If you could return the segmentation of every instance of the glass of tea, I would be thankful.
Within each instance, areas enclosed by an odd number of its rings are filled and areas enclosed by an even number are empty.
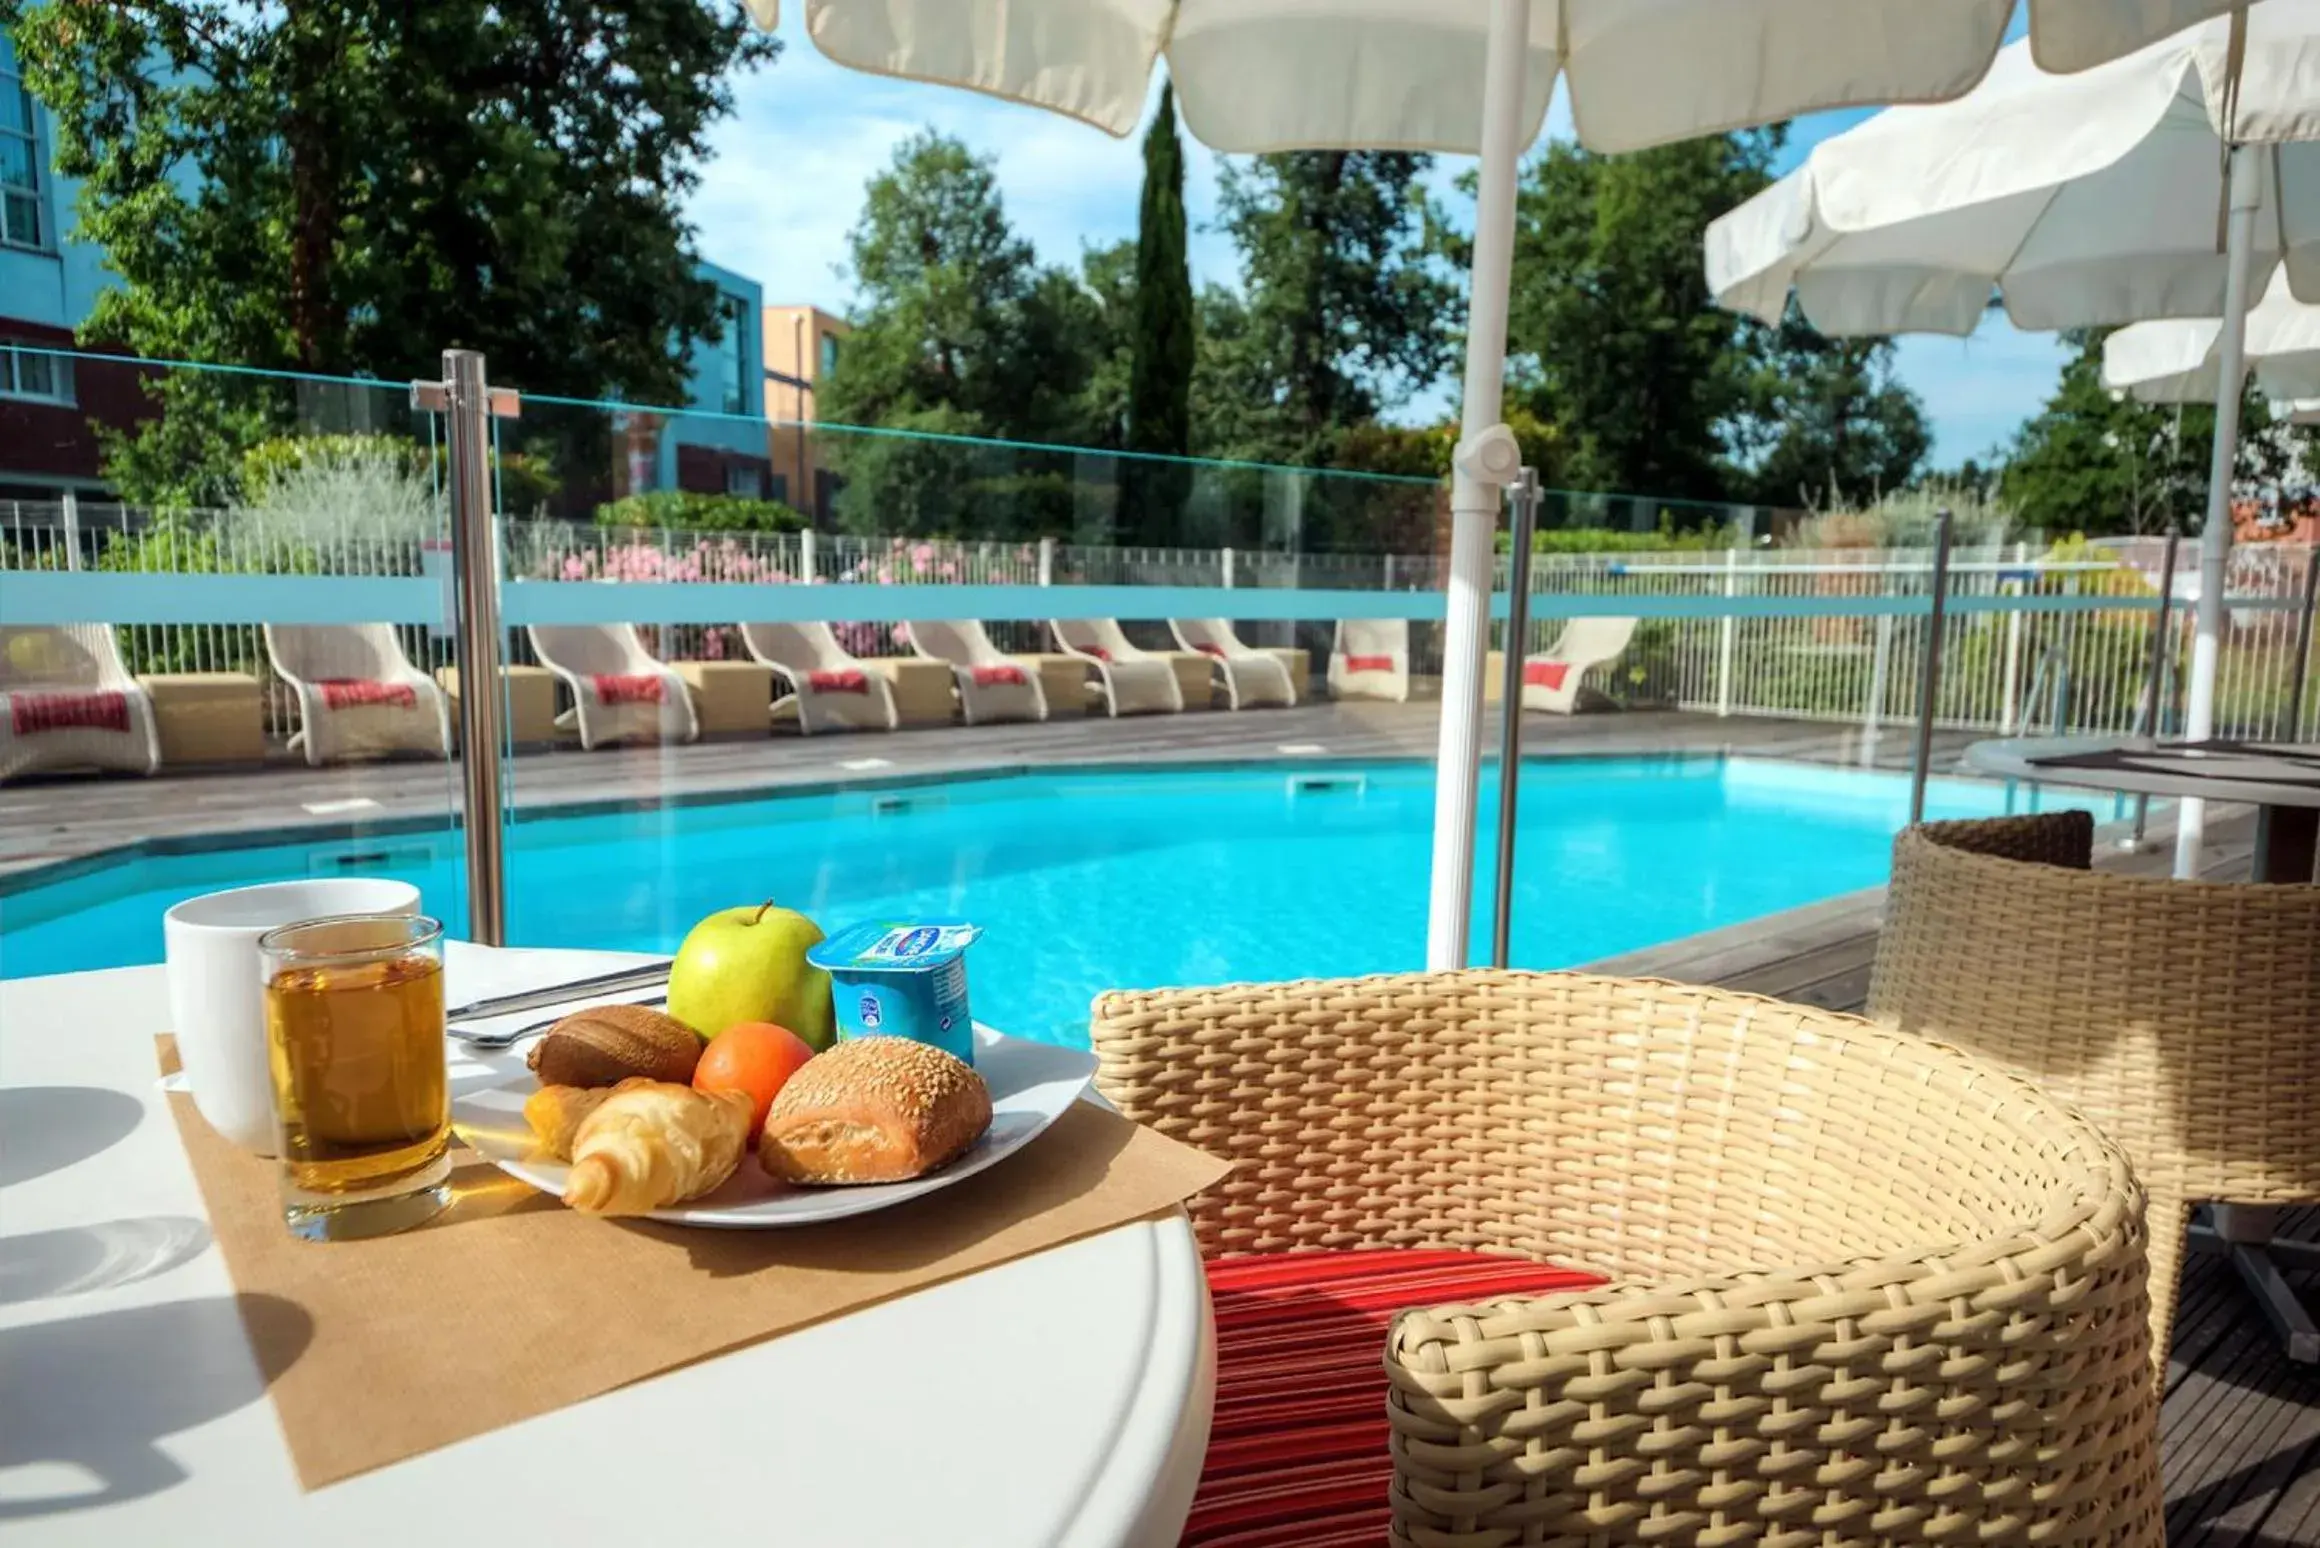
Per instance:
[[[421,915],[338,915],[275,928],[258,939],[265,982],[266,1032],[277,1117],[285,1218],[294,1235],[318,1241],[354,1240],[409,1228],[435,1215],[449,1201],[449,1113],[441,923]]]

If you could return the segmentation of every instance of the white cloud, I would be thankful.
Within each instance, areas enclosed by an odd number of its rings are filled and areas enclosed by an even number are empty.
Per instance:
[[[840,270],[846,259],[846,236],[859,217],[866,181],[888,163],[899,140],[929,124],[994,157],[1010,219],[1048,263],[1076,263],[1083,247],[1133,237],[1141,182],[1140,134],[1123,140],[1057,115],[960,90],[852,72],[825,60],[805,37],[798,7],[788,7],[780,30],[784,51],[776,64],[736,83],[737,113],[714,132],[711,158],[690,207],[705,257],[759,280],[769,303],[810,302],[841,313],[853,298]],[[2017,333],[1999,318],[1968,341],[1911,338],[1901,344],[1901,377],[1923,397],[1936,432],[1935,459],[1951,463],[2005,441],[2051,390],[2061,354],[2051,340]],[[1193,227],[1189,253],[1196,283],[1237,280],[1237,262],[1226,238],[1204,228],[1214,221],[1218,157],[1187,136],[1187,213]],[[1457,379],[1454,373],[1404,407],[1399,417],[1430,420],[1456,411]],[[1459,215],[1470,208],[1453,187],[1472,159],[1443,156],[1432,179],[1433,191]],[[1860,114],[1801,122],[1791,155]],[[1549,136],[1569,134],[1568,103],[1559,90],[1546,124]]]

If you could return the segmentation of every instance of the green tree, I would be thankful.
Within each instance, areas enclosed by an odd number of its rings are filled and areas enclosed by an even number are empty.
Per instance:
[[[2023,523],[2055,533],[2155,533],[2172,525],[2196,533],[2204,517],[2214,424],[2214,410],[2208,405],[2151,405],[2112,392],[2101,383],[2101,330],[2065,334],[2073,351],[2046,406],[2018,432],[1999,482],[2001,494]],[[2289,476],[2311,434],[2274,423],[2262,394],[2251,384],[2242,408],[2242,431],[2235,477],[2274,486]]]
[[[1042,266],[1008,221],[991,160],[929,129],[902,142],[890,167],[873,178],[848,246],[857,294],[853,332],[821,397],[822,412],[834,423],[953,436],[1081,445],[1102,443],[1099,361],[1117,302],[1110,257],[1091,254],[1091,268],[1115,294],[1111,304],[1067,270]],[[1055,454],[935,443],[904,447],[889,436],[831,437],[832,456],[846,482],[838,503],[840,522],[853,530],[976,536],[1060,535],[1071,531],[1073,502],[1049,486],[1072,472]]]
[[[1821,508],[1862,508],[1908,485],[1922,466],[1932,440],[1920,400],[1893,373],[1894,344],[1887,338],[1829,339],[1811,328],[1793,302],[1780,327],[1751,329],[1756,346],[1753,367],[1725,434],[1739,465],[1727,487],[1760,503]]]
[[[1748,323],[1712,305],[1699,256],[1707,223],[1767,185],[1782,131],[1770,130],[1703,138],[1624,156],[1599,156],[1567,141],[1552,144],[1526,167],[1518,193],[1509,335],[1514,397],[1555,428],[1567,459],[1565,477],[1574,487],[1714,499],[1728,491],[1726,421],[1744,406],[1753,345]],[[1448,250],[1463,259],[1465,243],[1452,241]]]
[[[699,277],[681,205],[697,178],[710,127],[730,111],[729,72],[771,59],[776,48],[724,0],[572,0],[508,6],[487,0],[355,0],[251,6],[227,0],[126,0],[108,5],[0,0],[32,90],[56,113],[58,170],[83,180],[77,234],[103,246],[123,283],[101,294],[83,328],[85,338],[157,356],[395,380],[432,373],[445,346],[486,351],[495,378],[556,395],[679,402],[689,348],[716,330],[714,287]],[[174,371],[161,379],[162,417],[115,453],[116,480],[132,498],[217,498],[238,448],[292,415],[288,393],[243,389],[234,402]],[[184,455],[206,441],[216,456]]]
[[[1191,395],[1195,358],[1195,322],[1183,194],[1183,155],[1170,86],[1164,86],[1157,112],[1146,136],[1133,291],[1134,322],[1127,409],[1126,446],[1131,451],[1184,457],[1191,449]],[[1188,470],[1177,464],[1130,462],[1123,467],[1123,516],[1128,540],[1163,545],[1178,540],[1181,505],[1191,485]]]
[[[1219,189],[1219,227],[1231,238],[1243,264],[1244,292],[1236,308],[1221,297],[1202,297],[1200,321],[1219,325],[1208,388],[1223,398],[1207,405],[1209,422],[1224,438],[1203,451],[1284,460],[1310,459],[1334,429],[1367,421],[1437,379],[1447,363],[1456,292],[1428,247],[1423,180],[1432,157],[1403,152],[1329,151],[1266,155],[1223,167]]]

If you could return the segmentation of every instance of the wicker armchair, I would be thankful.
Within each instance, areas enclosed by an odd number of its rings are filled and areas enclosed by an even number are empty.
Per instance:
[[[1812,1544],[1977,1541],[2157,1545],[2161,1536],[2140,1195],[2121,1152],[2093,1127],[2030,1085],[1951,1050],[1848,1017],[1713,990],[1581,975],[1472,972],[1103,995],[1092,1016],[1101,1091],[1133,1118],[1241,1164],[1189,1207],[1207,1255],[1341,1248],[1446,1247],[1557,1261],[1611,1277],[1597,1289],[1402,1314],[1387,1341],[1393,1542],[1448,1548],[1524,1543]]]
[[[1897,838],[1889,899],[1870,989],[1870,1016],[1943,1039],[2027,1077],[2083,1112],[2124,1147],[2148,1193],[2154,1359],[2163,1373],[2191,1206],[2206,1199],[2254,1205],[2320,1201],[2320,887],[2189,883],[2092,872],[2093,819],[2084,812],[1925,824]]]

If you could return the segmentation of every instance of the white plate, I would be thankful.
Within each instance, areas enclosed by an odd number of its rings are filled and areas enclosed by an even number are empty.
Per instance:
[[[807,1225],[885,1208],[939,1189],[984,1170],[1024,1147],[1053,1123],[1087,1089],[1096,1064],[1093,1054],[999,1033],[976,1024],[975,1067],[989,1087],[994,1114],[989,1128],[962,1156],[935,1172],[903,1183],[816,1188],[785,1184],[766,1175],[753,1154],[745,1155],[733,1178],[699,1200],[639,1217],[687,1225],[726,1228],[772,1228]],[[569,1167],[537,1158],[521,1109],[538,1082],[517,1060],[514,1070],[487,1084],[469,1086],[456,1080],[451,1118],[458,1135],[487,1160],[518,1179],[560,1198]]]

